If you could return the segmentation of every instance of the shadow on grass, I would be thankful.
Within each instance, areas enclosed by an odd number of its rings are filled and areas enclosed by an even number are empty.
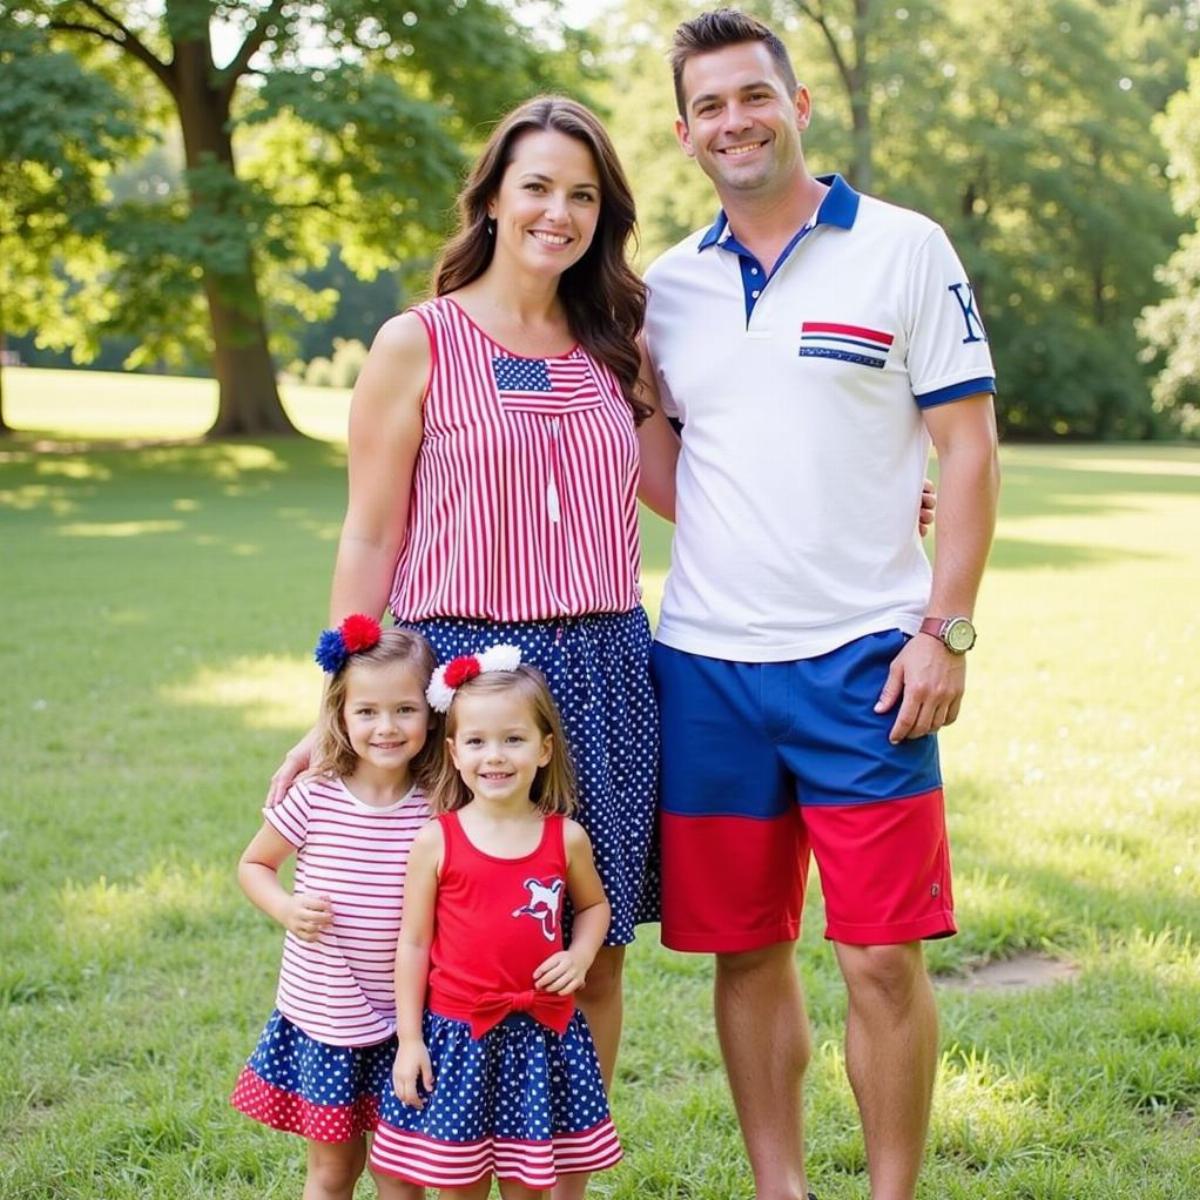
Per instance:
[[[1151,561],[1165,557],[1147,552],[1116,548],[1111,546],[1093,546],[1036,540],[1028,540],[1000,537],[993,542],[988,563],[989,570],[1015,570],[1038,569],[1066,570],[1132,561]]]
[[[294,439],[266,439],[253,442],[160,442],[127,449],[95,444],[37,443],[3,450],[3,479],[0,483],[0,513],[14,558],[41,560],[58,553],[49,539],[137,541],[129,568],[153,572],[176,555],[191,554],[191,560],[178,560],[177,569],[199,573],[214,556],[254,556],[292,535],[310,539],[315,547],[334,538],[345,506],[345,450],[323,442]]]
[[[155,498],[183,478],[201,485],[223,485],[233,482],[265,482],[273,476],[298,475],[329,469],[345,470],[345,448],[309,439],[267,438],[253,441],[221,441],[71,442],[34,439],[0,444],[0,462],[4,467],[4,487],[0,492],[2,498],[14,488],[52,481],[68,492],[73,488],[88,496],[97,484],[105,484],[105,495],[125,495],[124,487],[137,485],[137,491],[126,496],[133,503]],[[153,486],[160,479],[162,487]]]
[[[1163,496],[1186,496],[1200,499],[1200,450],[1192,447],[1117,448],[1095,447],[1058,448],[1048,447],[1016,447],[1004,461],[1002,501],[1002,516],[1010,518],[1101,516],[1136,510],[1138,497]]]

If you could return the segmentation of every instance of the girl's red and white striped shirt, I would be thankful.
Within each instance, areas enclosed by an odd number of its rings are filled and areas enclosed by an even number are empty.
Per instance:
[[[488,336],[451,297],[440,297],[415,307],[429,337],[433,364],[423,404],[424,434],[415,467],[405,540],[393,581],[389,607],[400,621],[452,615],[501,621],[543,620],[591,613],[629,611],[639,603],[640,552],[637,523],[638,449],[632,412],[612,372],[577,346],[564,355],[538,359],[514,354]]]
[[[331,1045],[366,1046],[385,1040],[395,1030],[394,968],[408,858],[414,838],[431,814],[424,795],[415,788],[395,804],[380,809],[357,800],[339,778],[314,778],[295,783],[280,804],[263,810],[266,820],[297,849],[294,891],[330,896],[334,921],[315,943],[286,934],[276,1004],[279,1011],[311,1037]]]

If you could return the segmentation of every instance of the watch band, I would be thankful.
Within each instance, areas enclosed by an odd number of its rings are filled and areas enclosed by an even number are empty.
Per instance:
[[[919,628],[921,632],[938,639],[953,655],[963,655],[975,645],[976,633],[972,620],[964,616],[952,616],[947,618],[928,617],[923,620]],[[962,633],[970,640],[963,640]]]

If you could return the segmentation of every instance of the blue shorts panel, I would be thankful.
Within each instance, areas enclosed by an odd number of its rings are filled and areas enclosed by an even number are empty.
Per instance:
[[[635,924],[659,920],[659,866],[656,827],[658,751],[658,713],[649,674],[650,632],[646,614],[639,608],[626,613],[591,615],[554,621],[504,622],[459,618],[438,618],[405,624],[426,636],[440,663],[460,655],[478,653],[501,642],[520,646],[524,661],[542,671],[560,711],[576,777],[579,807],[575,815],[591,839],[598,871],[613,912],[606,945],[624,945],[634,940]]]
[[[703,657],[656,644],[652,653],[652,669],[660,705],[663,748],[661,787],[662,811],[679,815],[734,816],[773,820],[795,805],[846,805],[910,797],[942,786],[936,735],[892,745],[887,738],[897,714],[873,712],[891,662],[908,639],[895,630],[865,636],[816,658],[785,662],[743,663]]]

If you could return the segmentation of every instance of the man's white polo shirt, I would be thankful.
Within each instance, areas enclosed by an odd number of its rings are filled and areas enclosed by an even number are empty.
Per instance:
[[[964,269],[940,226],[918,214],[857,193],[834,175],[812,226],[801,231],[769,276],[734,237],[722,214],[711,229],[694,234],[660,257],[648,271],[647,341],[666,413],[685,425],[677,475],[677,524],[657,639],[683,651],[736,661],[783,661],[820,655],[863,635],[888,629],[916,632],[929,599],[930,569],[917,533],[919,498],[930,447],[921,409],[994,390],[994,371],[985,334]]]

